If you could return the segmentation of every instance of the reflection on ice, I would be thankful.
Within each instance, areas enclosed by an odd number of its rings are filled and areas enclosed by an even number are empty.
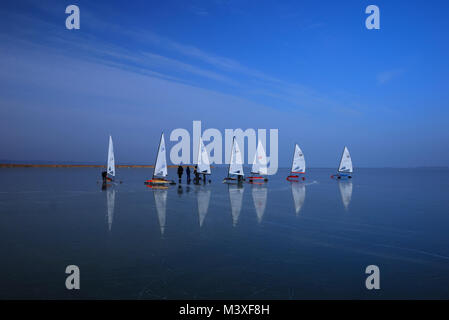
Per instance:
[[[352,182],[352,181],[348,180],[350,181],[338,181],[339,188],[341,195],[342,201],[345,208],[347,210],[351,200],[353,187]]]
[[[257,215],[258,223],[261,223],[265,211],[267,199],[267,189],[266,185],[253,185],[252,188],[252,195],[255,208]]]
[[[166,224],[166,212],[167,194],[167,190],[165,189],[153,189],[153,191],[158,217],[161,233],[162,237],[164,235]]]
[[[242,206],[243,195],[244,189],[242,184],[238,184],[234,185],[229,183],[228,188],[229,194],[231,207],[233,223],[234,228],[237,225],[241,210]]]
[[[304,203],[305,199],[305,194],[306,190],[305,185],[303,182],[292,182],[291,184],[292,192],[294,203],[296,215],[299,215],[299,213]]]
[[[199,222],[201,228],[202,226],[205,218],[207,214],[210,200],[211,190],[203,188],[200,188],[197,192],[197,202],[198,206]]]
[[[113,221],[115,202],[115,189],[113,188],[108,188],[107,191],[106,195],[107,199],[107,218],[109,231],[111,231]]]

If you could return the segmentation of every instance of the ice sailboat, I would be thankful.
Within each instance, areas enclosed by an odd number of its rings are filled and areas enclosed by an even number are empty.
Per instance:
[[[155,164],[152,178],[146,181],[145,180],[145,184],[150,187],[166,187],[170,184],[175,184],[175,182],[171,180],[166,179],[168,173],[167,169],[166,152],[164,134],[162,132],[161,136],[157,154],[156,162]]]
[[[248,182],[251,183],[257,184],[266,182],[269,180],[265,177],[262,176],[268,174],[267,162],[267,159],[265,151],[263,146],[260,140],[259,140],[254,159],[251,172],[252,175],[248,177]]]
[[[332,178],[335,177],[338,179],[347,178],[352,178],[353,168],[352,160],[349,151],[347,147],[345,145],[343,152],[338,170],[338,174],[331,176]]]
[[[292,181],[295,182],[299,181],[300,177],[299,175],[302,175],[301,180],[305,181],[305,177],[306,165],[304,155],[298,144],[295,144],[295,148],[292,162],[292,166],[290,175],[286,178],[288,181]]]
[[[206,181],[206,175],[210,175],[211,171],[210,162],[207,150],[205,146],[201,137],[199,139],[199,144],[197,162],[197,171],[199,174],[203,174],[204,181]],[[195,182],[198,183],[198,181]]]
[[[243,169],[243,163],[242,156],[238,143],[234,136],[231,152],[231,157],[229,165],[228,173],[228,177],[224,178],[223,183],[242,183],[244,174]]]
[[[115,175],[115,159],[114,154],[112,137],[110,135],[109,137],[108,157],[107,164],[107,175],[106,179],[109,181],[114,181]]]

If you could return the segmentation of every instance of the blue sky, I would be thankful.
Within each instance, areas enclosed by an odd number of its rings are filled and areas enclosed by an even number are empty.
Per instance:
[[[1,1],[0,13],[0,159],[63,161],[105,161],[109,132],[114,136],[117,163],[149,163],[153,161],[161,130],[167,133],[176,128],[192,129],[192,120],[201,120],[204,128],[234,128],[279,128],[279,164],[288,167],[294,142],[299,142],[311,167],[336,167],[343,145],[348,145],[356,167],[380,167],[449,166],[449,61],[448,20],[449,4],[445,1],[227,1],[73,1]],[[65,29],[65,6],[77,4],[81,12],[81,30]],[[380,30],[366,30],[365,7],[374,3],[381,9]]]

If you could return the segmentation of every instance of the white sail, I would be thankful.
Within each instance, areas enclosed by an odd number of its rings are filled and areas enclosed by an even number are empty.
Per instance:
[[[243,169],[243,163],[242,156],[238,143],[234,136],[233,141],[233,143],[231,153],[231,158],[229,168],[229,174],[240,175],[244,176]]]
[[[243,194],[244,189],[240,186],[234,185],[228,185],[229,194],[232,214],[233,224],[234,228],[237,225],[241,210],[242,206]]]
[[[197,195],[197,199],[199,218],[199,222],[201,228],[203,224],[208,211],[209,204],[210,200],[211,190],[209,189],[199,189]]]
[[[353,171],[353,167],[351,157],[348,149],[345,145],[344,149],[340,163],[338,171],[340,172],[347,173],[352,173]]]
[[[162,237],[163,236],[165,231],[166,223],[166,210],[167,194],[167,190],[161,189],[153,189],[154,199],[155,199],[156,209],[158,216],[159,224]]]
[[[263,146],[260,140],[259,139],[257,148],[252,167],[251,173],[256,174],[263,175],[267,175],[268,171],[267,166],[267,159],[265,151]]]
[[[294,203],[296,215],[298,215],[304,203],[305,199],[306,191],[305,184],[303,183],[291,183],[292,192]]]
[[[200,137],[198,153],[197,162],[197,167],[198,173],[211,174],[211,171],[209,158],[207,150],[205,146],[204,145],[202,138]]]
[[[115,161],[113,147],[113,143],[112,138],[110,135],[109,141],[108,156],[107,169],[107,173],[112,176],[114,177],[115,175]]]
[[[252,189],[252,195],[258,221],[258,223],[261,223],[265,211],[267,199],[267,190],[266,186],[253,186]]]
[[[302,151],[298,145],[296,143],[295,145],[295,149],[293,159],[291,172],[294,173],[305,173],[306,167],[304,155]]]
[[[352,181],[339,181],[339,188],[343,204],[346,210],[348,209],[352,196],[353,187],[352,182]]]
[[[168,176],[167,175],[167,171],[166,152],[165,145],[164,134],[162,133],[161,137],[155,165],[154,169],[154,173],[153,176],[164,177]]]
[[[115,199],[115,190],[112,188],[108,188],[106,193],[107,201],[107,218],[109,231],[111,231],[113,220],[114,215]]]

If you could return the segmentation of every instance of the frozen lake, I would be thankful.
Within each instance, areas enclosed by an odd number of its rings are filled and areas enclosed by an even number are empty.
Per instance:
[[[241,189],[220,183],[226,172],[224,168],[213,169],[212,183],[205,186],[187,185],[184,177],[182,186],[172,186],[167,190],[152,190],[142,183],[152,174],[152,169],[118,169],[117,173],[124,183],[101,191],[99,168],[1,168],[0,173],[0,298],[26,298],[225,299],[392,298],[449,298],[449,169],[356,169],[352,181],[338,181],[330,179],[333,169],[309,169],[305,183],[291,184],[285,180],[288,170],[282,169],[264,186],[244,184]],[[81,270],[81,289],[68,291],[65,287],[65,267],[74,264]],[[376,264],[380,269],[380,290],[366,290],[365,285],[365,267]],[[175,169],[169,169],[169,175],[175,179]]]

